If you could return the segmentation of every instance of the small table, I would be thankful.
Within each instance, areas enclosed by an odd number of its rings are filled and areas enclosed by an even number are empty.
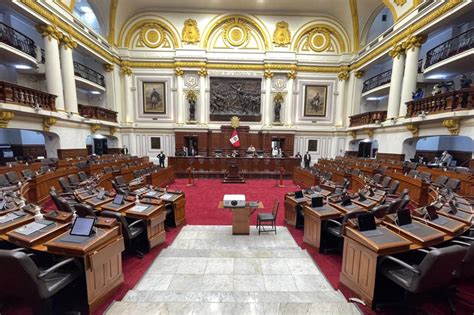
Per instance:
[[[219,209],[223,209],[223,208],[231,210],[233,214],[232,225],[232,235],[250,235],[250,216],[257,208],[260,209],[264,208],[263,204],[260,200],[258,203],[258,207],[254,208],[250,207],[248,201],[245,207],[231,208],[224,207],[223,202],[224,201],[220,201],[218,207]]]

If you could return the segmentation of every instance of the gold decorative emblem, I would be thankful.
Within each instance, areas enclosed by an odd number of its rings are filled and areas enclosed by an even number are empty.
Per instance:
[[[269,70],[265,70],[264,73],[264,78],[267,79],[271,79],[273,77],[273,73]]]
[[[287,75],[288,79],[290,79],[295,80],[297,76],[297,72],[293,70],[291,70]]]
[[[188,19],[184,22],[184,26],[182,32],[182,41],[186,43],[191,44],[198,43],[200,40],[200,35],[196,20],[192,19]]]
[[[61,44],[68,48],[73,49],[77,47],[77,42],[74,40],[73,40],[71,36],[67,35],[62,35],[60,39]]]
[[[15,116],[16,115],[12,112],[4,111],[0,111],[0,128],[6,128],[10,120],[12,120]]]
[[[396,57],[400,58],[400,57],[405,51],[402,44],[395,44],[393,48],[389,52],[389,56],[393,57],[391,58],[396,58]]]
[[[355,70],[355,74],[354,72],[355,77],[360,79],[361,78],[365,75],[365,71],[361,70],[357,70],[356,72]]]
[[[447,120],[443,120],[442,125],[448,129],[451,135],[459,135],[460,131],[460,125],[458,120],[450,119],[445,119]]]
[[[357,132],[354,130],[350,131],[349,133],[351,136],[354,141],[357,137]]]
[[[197,74],[201,77],[206,77],[208,74],[208,72],[206,68],[200,68],[202,69],[198,70]]]
[[[349,72],[347,71],[343,71],[338,74],[338,79],[341,81],[345,81],[349,79]]]
[[[326,50],[329,46],[331,42],[330,36],[330,32],[327,28],[323,27],[315,27],[309,32],[306,43],[305,45],[312,50],[316,52],[322,52]]]
[[[239,117],[235,116],[233,116],[230,123],[232,128],[236,129],[237,128],[240,126],[240,121]]]
[[[114,70],[114,64],[109,64],[105,63],[104,65],[103,63],[103,67],[106,72],[110,72]]]
[[[418,137],[419,133],[419,128],[417,124],[408,124],[407,126],[406,124],[406,129],[411,132],[413,137]]]
[[[427,36],[425,35],[416,35],[408,38],[402,45],[403,49],[408,50],[409,50],[416,47],[417,48],[421,47],[421,45],[425,43],[427,39]]]
[[[236,47],[242,46],[247,43],[250,39],[250,35],[251,29],[243,19],[237,18],[233,18],[227,21],[223,27],[223,38],[225,43],[231,46]]]
[[[372,138],[374,133],[374,129],[366,128],[365,130],[369,138]]]
[[[275,102],[273,103],[279,102],[280,102],[280,103],[284,101],[284,97],[282,92],[277,92],[274,97],[273,101]]]
[[[178,68],[175,69],[175,75],[179,77],[179,76],[183,76],[184,74],[184,70],[182,70],[182,69],[178,67]]]
[[[186,100],[189,101],[197,101],[197,93],[193,90],[188,90],[186,94]]]
[[[398,6],[403,6],[406,2],[406,0],[394,0],[395,4]]]
[[[276,24],[276,28],[273,35],[273,42],[276,46],[281,47],[286,47],[289,43],[290,45],[291,35],[288,23],[284,21],[281,21]]]
[[[159,24],[155,23],[147,23],[142,26],[140,36],[140,41],[145,45],[150,48],[157,48],[161,46],[165,39],[165,34],[164,30]]]
[[[117,128],[115,127],[110,127],[109,129],[110,135],[113,135],[117,132]]]
[[[94,133],[99,130],[100,130],[101,126],[98,124],[92,124],[90,127],[92,133]]]
[[[43,123],[43,130],[46,131],[50,131],[50,127],[56,124],[57,120],[57,118],[53,117],[47,117],[49,118],[44,118]]]
[[[132,70],[130,66],[130,62],[126,61],[122,61],[120,70],[123,75],[126,75],[131,76],[132,74]]]
[[[55,25],[41,24],[36,26],[37,31],[44,37],[48,37],[49,41],[50,40],[53,38],[57,40],[58,40],[62,37],[62,33],[58,31],[57,27]]]

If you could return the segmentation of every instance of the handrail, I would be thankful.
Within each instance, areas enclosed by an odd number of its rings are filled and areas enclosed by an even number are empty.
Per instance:
[[[383,122],[386,119],[387,115],[387,111],[371,111],[373,112],[368,112],[355,115],[349,117],[350,121],[350,127],[362,126],[364,125],[371,124],[375,124]]]
[[[84,117],[89,118],[108,121],[113,122],[117,122],[117,112],[104,108],[101,107],[85,105],[79,104],[78,106],[79,114]]]
[[[459,110],[465,110],[472,109],[474,104],[474,87],[442,93],[416,100],[411,101],[406,103],[407,109],[406,117],[412,117],[420,115],[428,115],[443,112],[447,112]]]
[[[92,82],[102,86],[105,87],[105,80],[103,75],[92,69],[88,67],[77,62],[74,62],[74,69],[75,75]]]
[[[4,23],[0,22],[0,41],[21,51],[35,58],[37,55],[36,50],[36,46],[33,40],[27,36],[9,26]]]
[[[452,38],[440,44],[426,53],[425,69],[448,58],[458,54],[474,47],[474,28],[471,29]]]
[[[375,88],[391,82],[391,79],[392,69],[388,69],[390,70],[385,71],[374,76],[365,81],[364,80],[362,93],[364,93]]]
[[[7,103],[16,104],[26,106],[37,109],[41,109],[53,111],[56,111],[55,105],[55,101],[57,96],[51,94],[26,87],[3,81],[0,81],[0,102]]]

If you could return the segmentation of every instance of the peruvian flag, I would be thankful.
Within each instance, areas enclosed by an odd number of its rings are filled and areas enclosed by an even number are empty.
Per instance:
[[[240,147],[240,142],[237,132],[238,131],[234,129],[233,133],[232,134],[230,139],[229,139],[233,147],[236,148]]]

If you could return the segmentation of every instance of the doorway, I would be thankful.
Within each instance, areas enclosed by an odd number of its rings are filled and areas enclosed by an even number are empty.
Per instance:
[[[186,154],[187,156],[191,156],[198,155],[198,137],[196,136],[186,136],[185,139],[185,145],[187,150]]]
[[[99,155],[103,155],[108,153],[108,149],[107,140],[106,138],[95,138],[93,139],[94,143],[94,154]]]
[[[360,142],[359,144],[358,153],[358,157],[371,157],[371,153],[372,143],[370,142]]]

